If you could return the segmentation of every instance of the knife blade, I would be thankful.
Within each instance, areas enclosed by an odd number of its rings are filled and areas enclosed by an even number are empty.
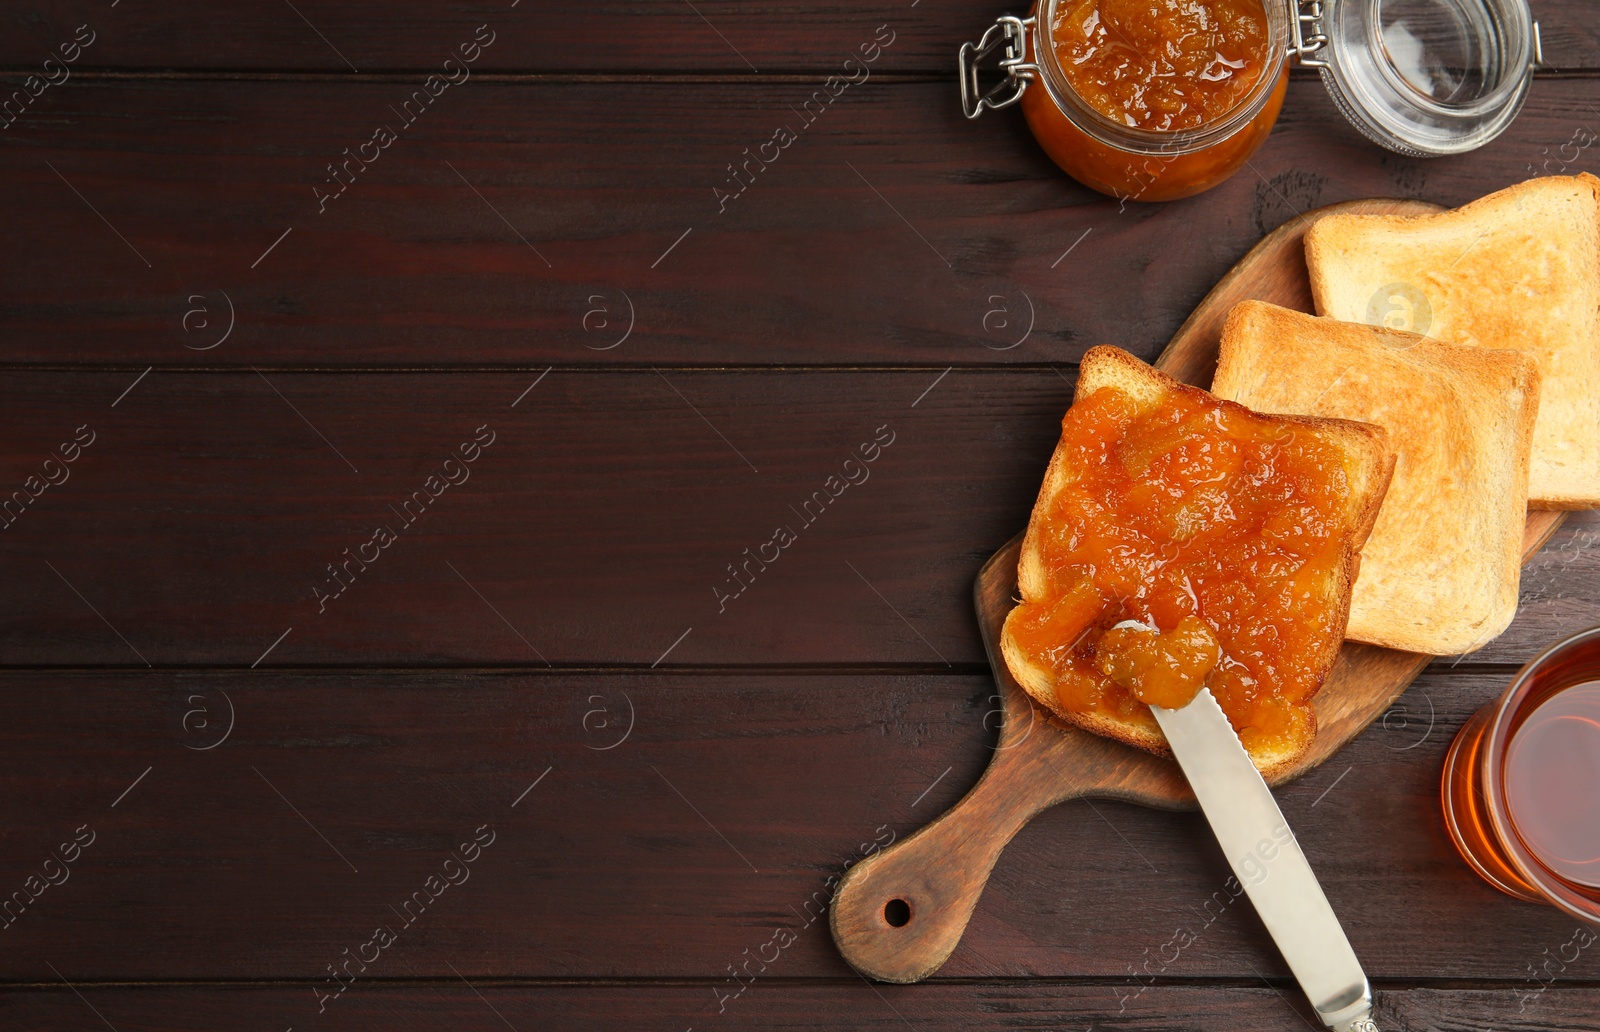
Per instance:
[[[1337,1032],[1378,1032],[1371,1018],[1372,997],[1369,982],[1332,908],[1269,789],[1213,695],[1203,686],[1191,702],[1178,710],[1150,706],[1236,876],[1322,1022]]]

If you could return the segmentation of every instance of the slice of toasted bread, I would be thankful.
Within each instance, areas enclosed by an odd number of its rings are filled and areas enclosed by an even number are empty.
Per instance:
[[[1385,426],[1398,457],[1394,477],[1363,555],[1352,597],[1347,636],[1357,640],[1414,652],[1447,655],[1472,651],[1500,634],[1514,617],[1518,598],[1530,452],[1541,381],[1535,360],[1523,353],[1450,344],[1412,334],[1316,317],[1252,300],[1232,308],[1223,330],[1214,393],[1257,410],[1356,419]]]
[[[1600,180],[1588,174],[1532,179],[1448,212],[1414,216],[1332,215],[1316,221],[1306,233],[1306,255],[1317,313],[1346,321],[1385,325],[1461,344],[1526,352],[1538,360],[1543,375],[1530,470],[1530,505],[1546,509],[1582,509],[1600,507]]]
[[[1317,687],[1332,667],[1341,644],[1361,548],[1375,522],[1394,465],[1384,429],[1349,420],[1294,416],[1259,417],[1289,430],[1311,430],[1342,459],[1349,489],[1339,500],[1340,511],[1328,514],[1335,523],[1340,552],[1331,576],[1317,586],[1330,631],[1317,641],[1307,663],[1315,665]],[[1055,671],[1031,658],[1013,635],[1013,620],[1022,610],[1021,605],[1010,614],[1001,635],[1001,651],[1010,672],[1035,700],[1066,722],[1159,754],[1170,753],[1165,740],[1152,718],[1124,719],[1111,713],[1074,711],[1065,707],[1057,696]],[[1206,392],[1178,382],[1119,349],[1104,346],[1092,348],[1082,360],[1076,395],[1079,402],[1103,388],[1112,388],[1133,401],[1136,407],[1159,406],[1183,394],[1213,400]],[[1064,441],[1052,456],[1023,541],[1018,568],[1019,591],[1025,604],[1048,598],[1050,578],[1043,552],[1056,496],[1075,477]],[[1268,777],[1288,768],[1309,750],[1317,726],[1307,698],[1304,702],[1305,717],[1298,734],[1269,746],[1246,744],[1257,767]]]

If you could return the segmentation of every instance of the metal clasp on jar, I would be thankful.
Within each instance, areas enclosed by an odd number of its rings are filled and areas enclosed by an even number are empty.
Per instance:
[[[1290,27],[1289,56],[1297,60],[1299,66],[1320,68],[1327,67],[1327,61],[1312,56],[1328,45],[1328,38],[1322,25],[1325,9],[1323,0],[1290,0]]]
[[[999,18],[984,34],[978,44],[964,43],[959,50],[959,68],[962,106],[966,118],[975,119],[986,109],[1001,109],[1017,103],[1038,70],[1037,64],[1027,62],[1028,31],[1036,26],[1035,17],[1023,18],[1007,15]],[[996,67],[1005,74],[1006,78],[981,92],[978,78],[979,63],[1003,46],[1004,52]]]

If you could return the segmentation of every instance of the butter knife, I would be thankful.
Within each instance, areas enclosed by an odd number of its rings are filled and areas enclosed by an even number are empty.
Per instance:
[[[1177,710],[1150,706],[1233,871],[1322,1022],[1336,1032],[1379,1032],[1371,1019],[1372,997],[1369,982],[1334,912],[1271,793],[1212,694],[1203,686],[1191,702]]]

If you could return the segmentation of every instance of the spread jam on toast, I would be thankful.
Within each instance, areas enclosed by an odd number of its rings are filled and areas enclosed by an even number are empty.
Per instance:
[[[1203,685],[1209,687],[1249,751],[1269,753],[1311,731],[1310,701],[1327,672],[1330,644],[1342,639],[1344,611],[1329,602],[1328,584],[1338,581],[1352,554],[1347,514],[1352,490],[1345,454],[1314,427],[1265,416],[1192,389],[1168,392],[1154,404],[1107,385],[1079,397],[1065,416],[1058,453],[1062,480],[1033,518],[1044,521],[1036,545],[1045,573],[1045,591],[1013,611],[1006,630],[1027,660],[1053,673],[1056,708],[1155,727],[1146,703],[1175,708],[1186,704]]]

